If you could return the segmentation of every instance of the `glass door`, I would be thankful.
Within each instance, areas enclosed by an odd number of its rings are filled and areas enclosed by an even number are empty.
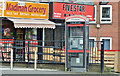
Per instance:
[[[17,31],[17,38],[15,39],[19,40],[23,40],[23,33],[24,35],[23,29],[17,29],[16,33]]]
[[[24,56],[23,58],[24,54],[24,46],[25,48],[24,44],[25,40],[24,42],[24,29],[16,29],[16,35],[15,48],[16,46],[15,53],[15,60],[18,61],[24,61]]]

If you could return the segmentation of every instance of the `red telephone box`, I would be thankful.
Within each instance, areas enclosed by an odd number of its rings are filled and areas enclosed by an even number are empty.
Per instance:
[[[71,16],[66,18],[65,23],[66,24],[65,27],[65,43],[66,59],[66,69],[68,69],[72,71],[79,72],[86,72],[87,68],[88,61],[87,57],[89,56],[87,54],[88,50],[88,46],[89,32],[88,25],[89,19],[84,16],[78,15],[74,15],[76,16]]]

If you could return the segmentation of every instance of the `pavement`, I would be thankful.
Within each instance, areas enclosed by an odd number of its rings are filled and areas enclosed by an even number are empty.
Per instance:
[[[53,69],[40,69],[34,70],[34,68],[14,68],[11,70],[12,69],[5,67],[7,68],[0,68],[0,69],[2,72],[2,74],[72,74],[70,72],[60,71]]]
[[[105,73],[103,74],[95,72],[79,73],[77,72],[78,73],[73,72],[69,72],[61,71],[53,69],[40,69],[34,70],[34,68],[13,68],[11,71],[10,67],[3,67],[5,68],[0,68],[1,71],[0,71],[3,76],[8,74],[8,75],[9,76],[9,74],[13,74],[16,76],[15,74],[18,74],[16,75],[20,74],[21,75],[22,73],[23,76],[27,74],[29,74],[29,76],[31,75],[42,74],[51,74],[49,75],[54,74],[58,74],[59,75],[63,74],[68,75],[69,74],[70,75],[74,75],[78,74],[79,76],[83,75],[81,76],[95,76],[93,75],[98,76],[120,76],[120,73]],[[14,75],[12,75],[12,76],[13,76]]]
[[[7,71],[2,71],[2,74],[71,74],[71,73],[60,71],[49,71],[37,70],[28,70],[30,71],[25,70],[21,70],[21,71],[16,70],[12,71],[14,70],[11,70]]]

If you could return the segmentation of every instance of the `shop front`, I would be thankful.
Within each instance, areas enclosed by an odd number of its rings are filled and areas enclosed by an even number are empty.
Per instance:
[[[1,9],[2,13],[1,17],[0,17],[2,21],[2,30],[1,34],[2,36],[0,40],[1,47],[2,46],[14,46],[14,48],[10,48],[8,49],[2,48],[1,50],[5,52],[9,52],[9,51],[13,50],[13,57],[14,61],[24,61],[28,62],[28,58],[27,54],[29,49],[32,49],[32,51],[33,53],[36,49],[38,52],[42,52],[41,48],[40,47],[36,48],[37,47],[31,47],[28,49],[27,47],[29,47],[29,44],[34,45],[41,45],[41,47],[43,43],[37,41],[43,41],[44,39],[44,29],[50,28],[48,29],[54,29],[55,27],[55,23],[48,20],[49,12],[49,4],[39,3],[20,2],[12,1],[7,1],[5,2],[1,2],[3,6]],[[3,60],[5,61],[9,61],[9,53],[3,53]],[[32,54],[30,55],[31,59],[34,59],[34,55]],[[37,57],[40,58],[40,56]]]
[[[50,2],[50,20],[56,23],[56,27],[54,31],[53,29],[54,33],[51,32],[51,36],[53,33],[53,39],[56,40],[65,40],[65,21],[66,17],[77,15],[82,15],[87,17],[88,19],[89,17],[89,21],[93,21],[94,17],[93,19],[94,15],[94,6],[92,5],[87,5],[72,3],[66,3],[54,2]],[[49,31],[51,30],[46,29],[46,32],[48,30]],[[48,38],[50,38],[49,36]]]

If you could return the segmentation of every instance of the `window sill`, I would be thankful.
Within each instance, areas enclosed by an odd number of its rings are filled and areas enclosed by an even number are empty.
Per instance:
[[[104,25],[102,24],[108,24],[112,25],[112,22],[101,22],[100,24]]]

